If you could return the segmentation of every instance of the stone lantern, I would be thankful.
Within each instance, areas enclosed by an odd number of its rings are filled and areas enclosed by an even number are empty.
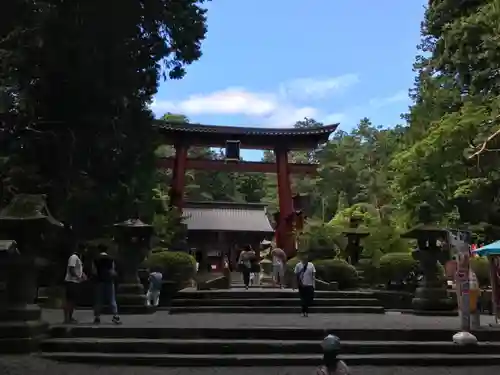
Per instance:
[[[133,313],[146,312],[146,300],[144,288],[138,276],[138,269],[150,250],[150,242],[153,231],[152,225],[147,224],[138,219],[130,219],[114,225],[115,231],[114,239],[118,246],[119,261],[120,281],[117,290],[117,302],[121,313]]]
[[[361,239],[370,235],[369,231],[359,227],[362,221],[362,218],[356,215],[352,215],[349,222],[349,227],[345,229],[342,233],[347,239],[347,243],[346,250],[347,261],[352,265],[357,265],[361,254],[363,249],[361,245]]]
[[[15,196],[4,209],[0,210],[0,235],[2,239],[0,246],[0,274],[3,279],[5,288],[0,305],[0,336],[3,342],[0,351],[19,352],[28,352],[36,349],[39,340],[47,328],[46,324],[41,321],[41,310],[35,303],[37,291],[37,275],[36,258],[40,256],[40,251],[45,235],[51,227],[62,228],[63,224],[53,218],[47,208],[44,195],[22,195]]]
[[[448,232],[446,228],[441,228],[434,225],[432,218],[431,208],[426,202],[420,205],[418,212],[418,224],[402,235],[403,238],[407,238],[416,239],[418,245],[412,254],[414,258],[419,261],[420,267],[423,274],[423,278],[419,284],[412,302],[415,314],[424,315],[455,315],[456,304],[448,293],[447,288],[446,281],[440,271],[439,263],[444,263],[447,259],[448,254],[438,246],[438,241],[447,238]]]

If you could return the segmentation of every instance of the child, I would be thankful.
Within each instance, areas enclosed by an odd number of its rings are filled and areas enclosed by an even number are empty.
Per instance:
[[[335,336],[330,334],[323,340],[322,345],[323,350],[324,354],[323,359],[324,365],[318,368],[315,373],[317,375],[348,375],[350,374],[348,366],[341,360],[337,358],[340,351],[340,339]]]
[[[152,302],[154,307],[158,307],[162,284],[162,280],[163,276],[159,269],[154,268],[149,276],[149,286],[148,291],[146,295],[146,303],[149,308]]]

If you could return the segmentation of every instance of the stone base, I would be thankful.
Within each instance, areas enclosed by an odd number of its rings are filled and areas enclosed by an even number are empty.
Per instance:
[[[413,313],[413,315],[422,316],[457,316],[460,314],[456,311],[448,311],[428,310],[429,311],[421,310],[415,310],[411,313]]]
[[[457,307],[456,303],[449,295],[445,286],[440,287],[420,287],[416,289],[415,296],[412,301],[412,306],[415,311],[437,312],[452,311],[456,311]]]
[[[146,306],[146,297],[143,285],[139,283],[137,284],[120,284],[117,289],[117,293],[116,297],[118,308],[119,314],[145,314],[150,313],[151,309]]]
[[[147,305],[119,305],[118,303],[118,314],[121,315],[128,315],[149,314],[153,314],[156,310],[155,308],[146,306]],[[110,307],[109,306],[105,306],[102,311],[102,315],[111,315],[112,311]]]
[[[35,305],[28,305],[24,307],[14,307],[0,310],[0,353],[28,353],[38,350],[38,346],[41,339],[44,338],[48,330],[48,324],[41,320],[41,311],[39,307]]]

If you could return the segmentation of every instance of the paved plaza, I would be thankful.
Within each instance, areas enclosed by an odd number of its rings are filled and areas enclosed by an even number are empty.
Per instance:
[[[311,314],[307,319],[298,314],[222,314],[218,313],[188,314],[169,315],[165,310],[148,315],[122,315],[123,326],[163,327],[216,328],[259,328],[266,327],[332,329],[338,328],[351,329],[443,329],[458,330],[460,322],[459,317],[429,317],[389,312],[384,315],[374,314]],[[52,324],[59,324],[62,320],[62,312],[58,310],[43,310],[43,319]],[[91,324],[93,319],[92,312],[88,310],[80,310],[75,313],[75,318],[82,324]],[[488,325],[494,323],[494,318],[484,314],[481,318],[482,326],[486,329],[491,329]],[[103,324],[106,324],[106,317],[103,317]]]
[[[385,315],[353,314],[348,315],[338,314],[315,314],[307,318],[292,314],[196,314],[170,315],[163,310],[151,315],[126,315],[122,317],[124,326],[163,327],[217,328],[262,327],[322,328],[327,329],[343,328],[390,329],[458,329],[459,317],[423,317],[406,314],[389,313]],[[137,375],[141,374],[154,375],[227,375],[231,374],[246,375],[286,375],[313,374],[313,368],[289,367],[205,368],[179,368],[116,366],[100,366],[79,364],[59,363],[41,359],[34,355],[23,356],[0,356],[0,374],[5,375],[113,375]],[[361,366],[352,368],[352,374],[389,375],[429,375],[429,369],[425,367],[412,368],[408,367],[381,367]],[[492,367],[456,367],[450,368],[432,367],[432,375],[469,375],[500,374],[500,366]],[[43,318],[51,324],[60,324],[62,316],[60,310],[43,310]],[[82,325],[92,324],[92,312],[88,310],[80,310],[75,315]],[[483,329],[489,329],[488,324],[493,323],[493,318],[489,316],[482,316]],[[105,318],[102,324],[108,324]]]
[[[33,356],[0,356],[0,374],[5,375],[123,375],[240,375],[312,375],[314,368],[295,367],[281,368],[277,367],[215,368],[179,368],[112,366],[97,366],[74,364],[62,364],[40,359]],[[359,367],[352,367],[352,375],[431,375],[475,375],[500,374],[500,366],[475,368],[471,367],[449,368],[435,367],[431,369],[424,367],[417,368],[399,367],[392,367],[386,368],[380,367],[363,366]]]

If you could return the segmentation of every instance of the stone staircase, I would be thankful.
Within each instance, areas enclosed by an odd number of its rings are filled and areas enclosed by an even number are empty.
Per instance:
[[[177,293],[169,308],[170,314],[189,313],[291,313],[300,314],[300,303],[297,292],[290,289],[266,288],[253,288],[246,290],[238,287],[227,290],[184,290]],[[349,291],[316,291],[314,304],[311,308],[311,313],[374,313],[383,314],[385,311],[378,299],[371,292]]]
[[[452,343],[451,338],[455,331],[440,329],[340,329],[335,330],[308,328],[243,327],[239,328],[189,328],[121,326],[53,326],[50,332],[51,337],[42,343],[40,356],[58,361],[114,365],[136,365],[182,367],[253,366],[315,366],[321,363],[321,339],[328,333],[333,333],[342,338],[342,358],[351,366],[362,365],[389,366],[484,366],[500,364],[500,342],[495,342],[498,338],[498,331],[479,331],[475,333],[480,341],[479,346],[459,346]]]

